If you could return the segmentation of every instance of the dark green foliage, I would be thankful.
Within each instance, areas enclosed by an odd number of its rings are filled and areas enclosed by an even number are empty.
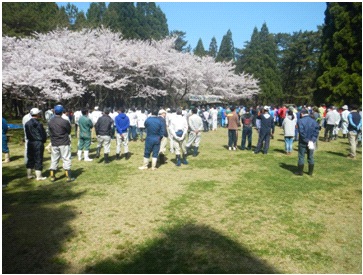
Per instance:
[[[198,41],[198,43],[195,49],[194,50],[194,55],[202,57],[206,55],[207,53],[204,48],[204,47],[201,37]]]
[[[281,102],[283,98],[281,83],[281,81],[278,70],[278,49],[273,35],[269,33],[266,23],[264,23],[260,32],[255,28],[251,37],[251,41],[247,43],[245,49],[237,51],[239,55],[236,64],[236,72],[239,73],[245,72],[251,74],[260,81],[259,85],[262,93],[258,95],[258,102],[266,104],[273,102]]]
[[[317,82],[317,90],[314,96],[317,103],[327,102],[340,105],[345,104],[357,103],[361,104],[362,92],[362,72],[361,68],[362,52],[362,2],[346,2],[342,3],[334,2],[332,3],[327,3],[327,8],[325,12],[325,23],[323,28],[322,41],[322,53],[320,58]]]
[[[313,93],[315,90],[315,76],[318,64],[319,54],[320,56],[321,32],[316,32],[301,31],[291,34],[293,35],[280,33],[275,36],[279,49],[279,68],[281,75],[282,86],[284,98],[284,102],[289,102],[301,105],[306,104],[313,104]]]
[[[175,31],[171,31],[170,35],[173,36],[177,36],[177,38],[175,42],[175,49],[181,52],[184,52],[188,50],[185,47],[188,42],[188,41],[185,40],[185,37],[186,33],[182,31],[174,30]]]
[[[87,12],[87,18],[88,24],[91,28],[95,28],[100,26],[103,22],[103,18],[106,10],[106,6],[104,2],[95,2],[91,3],[89,8]]]
[[[232,33],[229,29],[226,34],[223,37],[219,51],[216,58],[216,61],[220,62],[224,61],[228,61],[235,60],[234,45],[232,37]]]
[[[210,43],[209,48],[208,55],[214,58],[216,58],[218,52],[218,48],[216,39],[217,38],[213,37]]]
[[[68,20],[64,9],[59,9],[55,3],[47,2],[2,2],[2,27],[3,35],[20,37],[29,36],[34,32],[47,32],[52,30],[59,26],[63,27],[68,25]]]

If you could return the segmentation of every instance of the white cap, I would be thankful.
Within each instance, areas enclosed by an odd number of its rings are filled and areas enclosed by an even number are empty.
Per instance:
[[[95,106],[94,110],[99,110],[99,107],[97,106]]]
[[[41,111],[37,108],[33,108],[30,110],[30,114],[33,115],[38,115],[40,112]]]
[[[265,107],[264,105],[264,110],[269,110],[270,108],[270,107],[266,105]]]
[[[163,109],[159,110],[158,114],[160,115],[164,113],[165,113],[167,112]]]
[[[341,108],[347,110],[349,108],[347,107],[349,106],[345,105]]]

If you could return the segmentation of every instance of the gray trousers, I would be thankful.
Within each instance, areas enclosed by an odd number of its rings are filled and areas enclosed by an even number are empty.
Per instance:
[[[97,136],[97,140],[98,144],[97,143],[97,148],[101,148],[103,144],[104,150],[104,154],[109,154],[110,152],[111,137],[106,135],[100,136],[101,135]]]
[[[128,148],[128,134],[127,132],[122,135],[118,133],[116,133],[116,154],[120,154],[121,150],[121,142],[123,145],[124,149],[124,153],[128,153],[129,149]]]
[[[71,154],[70,145],[63,145],[61,146],[52,146],[51,159],[51,163],[50,170],[57,170],[60,158],[62,159],[63,163],[63,169],[66,170],[70,170],[71,168]]]

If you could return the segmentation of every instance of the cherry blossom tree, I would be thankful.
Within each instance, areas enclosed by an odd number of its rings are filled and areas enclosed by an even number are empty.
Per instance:
[[[21,97],[27,96],[26,91],[32,90],[36,99],[67,100],[83,96],[88,93],[95,97],[96,104],[100,100],[95,92],[92,92],[92,87],[100,87],[108,90],[113,98],[141,98],[152,100],[162,97],[172,98],[176,102],[186,99],[189,94],[202,95],[219,95],[230,101],[249,97],[259,92],[258,81],[250,75],[244,74],[238,75],[234,73],[234,67],[232,63],[215,62],[213,58],[193,56],[192,54],[179,52],[174,49],[175,36],[159,41],[124,40],[120,33],[114,33],[107,29],[102,28],[94,30],[85,29],[76,33],[66,29],[58,30],[45,34],[35,33],[32,38],[19,39],[8,37],[3,37],[3,87],[14,96]]]

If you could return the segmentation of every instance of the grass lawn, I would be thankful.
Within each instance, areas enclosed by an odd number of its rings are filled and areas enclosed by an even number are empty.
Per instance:
[[[12,161],[2,165],[2,179],[8,186],[2,189],[2,273],[335,273],[362,273],[362,148],[358,148],[357,160],[346,159],[349,149],[348,139],[340,139],[328,143],[320,141],[315,156],[315,169],[313,177],[307,176],[307,164],[303,177],[295,176],[297,161],[297,142],[291,156],[284,155],[283,131],[277,128],[268,155],[255,155],[250,151],[228,151],[226,146],[227,140],[227,129],[220,128],[215,132],[203,133],[199,156],[188,158],[190,164],[176,167],[173,161],[175,156],[167,152],[168,163],[155,170],[139,171],[138,167],[142,165],[144,142],[129,142],[131,159],[115,161],[115,140],[111,141],[111,164],[102,164],[103,157],[92,162],[78,161],[76,155],[76,138],[72,140],[73,161],[72,168],[76,182],[66,183],[63,170],[57,171],[57,182],[27,180],[23,157],[24,147],[15,137],[9,145]],[[50,154],[45,152],[44,175],[49,177]],[[96,144],[92,144],[90,156],[94,158]],[[253,132],[253,145],[257,144],[257,131]]]

